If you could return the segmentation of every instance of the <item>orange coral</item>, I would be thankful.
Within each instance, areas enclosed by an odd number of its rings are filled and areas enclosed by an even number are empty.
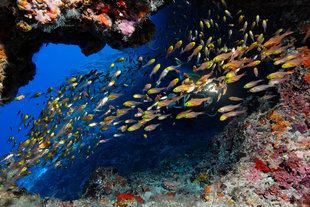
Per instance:
[[[107,15],[103,13],[97,16],[97,20],[107,26],[111,26],[111,22],[107,16]]]
[[[305,79],[305,80],[309,85],[310,83],[310,72],[307,72],[307,73],[304,79]]]
[[[305,56],[302,63],[306,68],[310,68],[310,54],[306,56]]]

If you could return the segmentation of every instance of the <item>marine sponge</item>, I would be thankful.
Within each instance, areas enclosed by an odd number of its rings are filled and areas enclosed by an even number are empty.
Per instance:
[[[129,21],[125,19],[126,20],[122,20],[122,21],[118,26],[122,33],[122,34],[127,35],[131,35],[135,30],[134,26],[135,22],[133,21]]]

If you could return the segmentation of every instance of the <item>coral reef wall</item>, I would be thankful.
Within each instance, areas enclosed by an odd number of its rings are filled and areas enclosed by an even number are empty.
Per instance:
[[[79,46],[84,54],[87,55],[98,52],[107,44],[114,48],[139,46],[151,40],[155,32],[155,26],[148,18],[168,1],[159,0],[69,0],[4,0],[0,4],[0,90],[1,105],[10,102],[16,95],[19,87],[27,84],[33,77],[35,73],[35,66],[32,62],[32,55],[39,50],[43,43],[55,43],[74,44]]]

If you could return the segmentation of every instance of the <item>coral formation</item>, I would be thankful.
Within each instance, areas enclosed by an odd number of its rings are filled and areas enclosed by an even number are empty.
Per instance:
[[[151,40],[155,31],[155,26],[148,18],[166,3],[162,0],[151,1],[145,0],[123,0],[111,1],[107,0],[103,1],[91,0],[44,0],[40,1],[34,0],[7,0],[0,3],[0,23],[1,63],[1,76],[0,80],[1,92],[1,103],[7,103],[11,101],[17,93],[18,88],[28,83],[33,77],[35,73],[35,67],[31,59],[33,54],[38,51],[42,44],[49,42],[55,43],[76,44],[81,47],[83,54],[88,55],[97,52],[104,47],[106,43],[115,48],[126,47],[133,47],[141,45]]]
[[[310,193],[310,150],[309,129],[310,125],[309,56],[309,51],[307,47],[297,48],[299,54],[294,47],[286,51],[288,55],[297,54],[301,63],[285,74],[290,74],[290,78],[279,82],[274,86],[280,99],[278,103],[272,105],[270,100],[259,99],[260,105],[254,109],[249,109],[250,116],[236,118],[231,121],[221,134],[214,136],[208,146],[195,147],[184,154],[174,154],[160,163],[160,167],[146,172],[139,172],[128,175],[120,176],[116,169],[100,167],[95,170],[85,186],[82,198],[71,202],[65,202],[50,198],[40,199],[38,195],[28,195],[19,189],[0,194],[3,199],[0,204],[5,205],[11,202],[16,205],[24,199],[34,200],[48,206],[56,205],[129,206],[178,206],[184,203],[190,206],[304,206],[310,205],[309,197]],[[97,12],[89,10],[85,13],[86,19],[106,28],[111,27],[114,23],[108,14],[109,8],[99,3],[96,7]],[[117,34],[132,37],[135,32],[134,22],[145,16],[144,9],[142,13],[127,15],[131,17],[115,23],[119,29]],[[40,24],[52,24],[57,21],[58,12],[54,10],[47,18],[42,18],[47,12],[40,14],[37,18]],[[56,1],[46,1],[47,11],[54,9],[62,4]],[[22,22],[19,27],[32,31],[33,25]],[[83,122],[93,120],[93,115],[87,113],[82,118]],[[41,150],[50,143],[46,142],[39,145],[37,149]],[[123,104],[129,106],[139,102],[127,101]],[[11,199],[13,193],[18,194],[19,200]],[[118,6],[122,7],[126,4],[122,1],[118,1]],[[84,97],[90,98],[88,93],[83,90]],[[108,116],[105,121],[115,118],[115,116]],[[68,129],[69,134],[73,129],[72,124]],[[125,58],[121,58],[116,62],[121,62]],[[253,107],[249,102],[248,107]],[[26,5],[21,3],[26,9]],[[81,109],[83,105],[76,109]],[[48,160],[51,156],[46,156]]]

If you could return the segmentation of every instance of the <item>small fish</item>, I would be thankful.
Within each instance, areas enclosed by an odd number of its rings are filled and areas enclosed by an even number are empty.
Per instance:
[[[297,59],[290,60],[284,63],[281,67],[284,68],[290,68],[295,67],[302,63],[303,62],[303,58],[295,58]]]
[[[135,107],[137,105],[143,104],[141,102],[131,101],[127,101],[123,103],[123,106],[128,107]]]
[[[253,70],[253,74],[254,72],[255,77],[258,77],[258,71],[257,67],[254,67]]]
[[[204,27],[203,21],[200,21],[199,24],[202,31]]]
[[[208,78],[210,78],[210,77],[213,73],[214,72],[210,72],[210,73],[203,76],[198,80],[197,79],[196,85],[205,85],[211,82],[213,80]]]
[[[271,79],[268,83],[268,85],[272,85],[279,84],[287,80],[289,80],[289,78],[279,78],[277,79]]]
[[[127,124],[135,123],[136,121],[137,120],[129,119],[124,122]]]
[[[184,54],[182,53],[189,51],[194,47],[196,43],[195,42],[191,42],[187,45],[186,45],[184,50],[182,49],[180,53],[180,54]]]
[[[119,133],[115,134],[114,133],[113,137],[120,137],[124,135],[122,134],[117,134]]]
[[[244,85],[244,86],[242,87],[246,89],[251,88],[255,86],[259,83],[263,81],[264,80],[258,80],[256,81],[252,81]]]
[[[140,129],[142,125],[141,123],[136,123],[138,124],[135,124],[129,127],[129,128],[126,130],[130,132],[133,131]]]
[[[260,64],[262,62],[260,60],[256,60],[256,61],[251,62],[246,65],[243,66],[243,68],[250,67],[254,67]]]
[[[241,115],[247,112],[245,111],[247,110],[243,110],[241,111],[233,111],[226,113],[222,114],[220,118],[220,121],[223,121],[230,117],[233,117]]]
[[[182,65],[183,64],[181,60],[175,57],[175,62],[176,60],[177,65]]]
[[[176,101],[173,99],[167,99],[169,100],[165,100],[157,102],[156,106],[159,107],[164,107],[168,106],[174,102]]]
[[[146,95],[139,94],[135,94],[134,93],[133,98],[138,99],[144,98],[145,96]]]
[[[251,29],[253,30],[255,27],[256,26],[256,22],[254,21],[252,22]],[[253,39],[255,39],[253,38]],[[254,40],[253,41],[254,41]]]
[[[225,12],[225,14],[231,18],[233,18],[231,14],[228,10],[223,11]]]
[[[215,62],[219,62],[223,61],[227,59],[233,55],[233,52],[229,52],[231,53],[223,53],[219,55],[218,55],[212,60]]]
[[[201,64],[194,72],[201,70],[209,69],[213,66],[214,62],[211,60],[212,61],[207,61]]]
[[[188,112],[190,113],[186,113],[182,118],[195,118],[199,115],[201,115],[205,113],[206,112]]]
[[[299,55],[299,53],[294,54],[290,55],[284,57],[280,59],[276,59],[275,57],[274,62],[275,60],[274,65],[276,65],[282,64],[290,60],[297,58]]]
[[[120,130],[121,132],[125,132],[127,130],[128,126],[129,125],[124,125],[122,126],[121,126],[117,129]]]
[[[224,67],[221,67],[225,70],[234,69],[240,68],[243,64],[251,61],[251,59],[247,58],[240,60],[235,60],[228,63],[222,66]]]
[[[150,79],[152,75],[156,73],[157,73],[157,72],[161,66],[161,64],[156,64],[158,65],[155,65],[151,73],[150,74]]]
[[[267,48],[280,44],[283,39],[287,36],[293,33],[294,32],[288,31],[286,32],[285,33],[281,35],[277,35],[273,37],[272,37],[267,41],[262,45]]]
[[[152,86],[150,83],[148,84],[146,84],[143,90],[144,91],[145,91],[149,90]]]
[[[110,87],[114,85],[115,83],[115,81],[113,80],[109,82],[107,86]]]
[[[245,98],[236,97],[232,96],[227,98],[230,100],[233,101],[243,101],[244,99]]]
[[[32,96],[29,98],[36,98],[42,95],[43,94],[39,92],[37,93],[36,93]]]
[[[124,94],[120,94],[112,93],[114,94],[110,94],[107,98],[110,100],[114,100],[118,98]]]
[[[179,40],[175,45],[174,50],[173,48],[173,52],[177,50],[177,49],[181,47],[182,43],[183,43],[182,40]]]
[[[168,48],[167,53],[165,58],[169,58],[168,57],[173,51],[174,47],[172,45]]]
[[[108,67],[111,69],[116,65],[113,63]]]
[[[264,32],[266,32],[267,26],[267,21],[265,20],[262,21],[262,27],[263,25]]]
[[[163,78],[166,77],[166,76],[170,70],[167,68],[165,68],[162,72],[156,83],[157,85],[158,86]]]
[[[118,59],[114,62],[120,62],[124,61],[124,59],[126,58],[122,57]]]
[[[168,115],[160,115],[156,118],[159,120],[163,120],[169,117],[170,116],[172,115],[170,114],[166,114]]]
[[[240,80],[241,77],[245,76],[246,73],[245,72],[239,75],[234,76],[227,79],[226,80],[225,82],[228,83],[232,83],[237,81]]]
[[[131,108],[126,108],[128,109],[117,109],[116,114],[119,115],[123,115],[127,113],[127,112],[131,110]]]
[[[255,20],[257,25],[258,25],[260,20],[260,16],[258,15],[257,15]]]
[[[234,105],[230,105],[224,106],[218,109],[218,112],[223,113],[231,111],[241,106],[241,102],[240,104]]]
[[[148,90],[147,93],[148,94],[154,94],[159,93],[166,88],[152,88]]]
[[[156,129],[160,124],[152,124],[147,126],[143,129],[146,131],[152,131]]]
[[[155,62],[156,59],[152,59],[148,61],[146,65],[142,66],[143,67],[147,67],[151,65]]]
[[[195,49],[190,56],[189,56],[187,61],[189,62],[192,58],[192,57],[196,55],[200,52],[203,47],[204,46],[200,45],[199,46],[195,48]]]
[[[90,127],[93,127],[98,125],[98,123],[94,122],[87,125]]]
[[[116,71],[113,75],[113,77],[118,77],[121,73],[123,71],[120,70]]]
[[[243,33],[245,33],[246,29],[247,29],[248,23],[246,20],[244,23],[243,29]]]
[[[174,87],[179,81],[179,78],[176,78],[172,80],[166,88],[166,90],[170,90],[169,89]]]
[[[260,92],[266,90],[271,87],[275,87],[272,85],[258,85],[260,86],[256,86],[250,89],[249,91],[253,93],[258,92]]]
[[[244,15],[240,15],[238,19],[238,24],[239,24],[243,21],[245,16]]]
[[[20,95],[16,97],[14,97],[16,98],[14,99],[18,101],[23,99],[27,96],[23,94],[21,95]]]
[[[185,103],[185,106],[188,107],[192,107],[201,105],[204,101],[210,101],[211,98],[209,97],[205,98],[195,98],[190,100]]]
[[[267,79],[279,79],[284,77],[285,76],[293,73],[293,71],[289,71],[285,72],[276,72],[272,73],[267,76]]]
[[[265,95],[259,99],[261,99],[261,101],[271,100],[269,99],[271,99],[277,96],[278,95]]]
[[[177,87],[173,89],[173,92],[177,93],[180,92],[185,92],[189,93],[195,90],[196,87],[195,84],[191,84],[189,85],[183,85],[177,86]]]

